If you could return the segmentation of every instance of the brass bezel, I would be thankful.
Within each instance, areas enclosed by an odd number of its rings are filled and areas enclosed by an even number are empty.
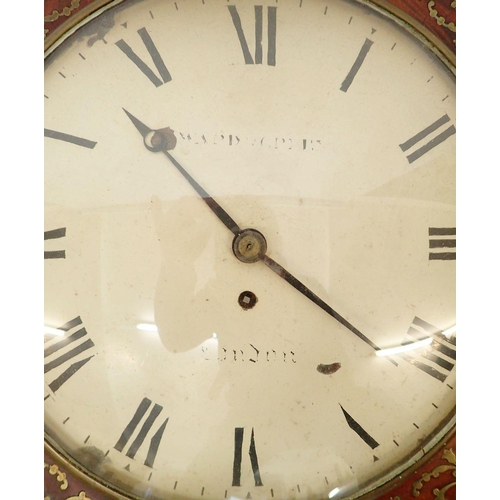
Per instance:
[[[444,421],[448,422],[437,430],[434,435],[429,437],[430,449],[426,451],[420,459],[413,461],[414,456],[408,457],[400,462],[399,466],[394,469],[395,473],[390,479],[386,479],[388,474],[378,478],[369,482],[377,484],[369,492],[351,495],[349,500],[376,500],[380,495],[387,493],[401,484],[413,473],[444,449],[447,444],[456,434],[456,406]],[[443,42],[427,28],[409,15],[386,0],[352,0],[358,3],[369,7],[395,22],[420,41],[436,55],[450,71],[454,75],[456,75],[456,56]],[[57,28],[46,37],[44,43],[44,59],[48,56],[80,27],[98,16],[103,12],[127,0],[96,0],[71,16],[68,20]],[[82,468],[53,442],[51,438],[45,434],[44,443],[45,451],[73,474],[87,483],[92,487],[108,495],[114,500],[143,500],[134,495],[122,493],[110,484],[104,484],[103,479],[97,479],[94,474]],[[360,492],[367,486],[361,485]]]

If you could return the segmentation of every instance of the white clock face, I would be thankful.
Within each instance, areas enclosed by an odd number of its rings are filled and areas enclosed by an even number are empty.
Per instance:
[[[308,499],[353,497],[376,487],[418,459],[452,425],[455,403],[455,89],[454,76],[428,49],[387,18],[356,2],[313,0],[251,2],[239,0],[142,1],[119,4],[79,30],[48,57],[45,74],[45,421],[48,440],[93,474],[129,496],[152,498],[197,498]],[[233,251],[233,241],[246,227],[260,232],[268,246],[258,253],[252,231],[239,249],[257,255],[255,263],[241,262]],[[157,153],[144,146],[161,137],[169,139]]]

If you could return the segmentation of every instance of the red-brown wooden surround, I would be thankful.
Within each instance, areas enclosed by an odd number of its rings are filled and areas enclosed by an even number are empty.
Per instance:
[[[456,445],[456,438],[454,434],[439,452],[431,459],[411,473],[391,490],[378,496],[378,500],[444,500],[456,500],[456,465],[455,461]],[[416,20],[430,32],[445,44],[452,53],[456,53],[456,38],[455,27],[456,21],[455,0],[386,0],[403,12]],[[97,488],[84,481],[78,474],[74,474],[55,456],[44,450],[45,475],[44,480],[44,500],[110,500],[110,497]],[[96,0],[44,0],[44,36],[52,34],[75,14]]]

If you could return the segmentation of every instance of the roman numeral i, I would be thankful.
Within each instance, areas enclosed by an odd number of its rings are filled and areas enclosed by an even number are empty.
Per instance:
[[[114,447],[117,451],[122,452],[128,443],[139,424],[145,416],[152,404],[151,399],[144,397],[133,416],[118,440]],[[133,459],[145,440],[152,427],[163,408],[159,403],[154,405],[142,424],[139,431],[126,452],[126,456]],[[169,419],[168,417],[160,426],[150,440],[146,458],[144,464],[152,469],[156,457],[161,440]]]
[[[255,52],[254,57],[252,57],[242,26],[241,20],[235,5],[229,5],[228,7],[240,44],[243,54],[245,64],[263,64],[263,49],[262,45],[263,37],[263,5],[258,5],[254,6],[255,16]],[[276,66],[276,34],[277,8],[269,6],[267,9],[267,65],[272,66]]]
[[[137,31],[153,62],[161,78],[161,80],[154,72],[133,50],[123,39],[117,40],[116,45],[134,64],[156,87],[158,87],[172,80],[172,78],[166,66],[148,32],[146,28],[142,28]]]

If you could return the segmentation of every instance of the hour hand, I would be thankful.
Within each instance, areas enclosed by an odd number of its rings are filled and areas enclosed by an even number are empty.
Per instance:
[[[168,151],[175,148],[176,143],[176,139],[171,128],[167,128],[155,130],[151,129],[130,113],[123,108],[124,111],[132,122],[143,138],[145,147],[150,151],[154,152],[158,152],[162,151],[176,168],[196,191],[198,194],[219,219],[235,236],[239,235],[242,231],[238,225],[229,215],[182,166]]]

